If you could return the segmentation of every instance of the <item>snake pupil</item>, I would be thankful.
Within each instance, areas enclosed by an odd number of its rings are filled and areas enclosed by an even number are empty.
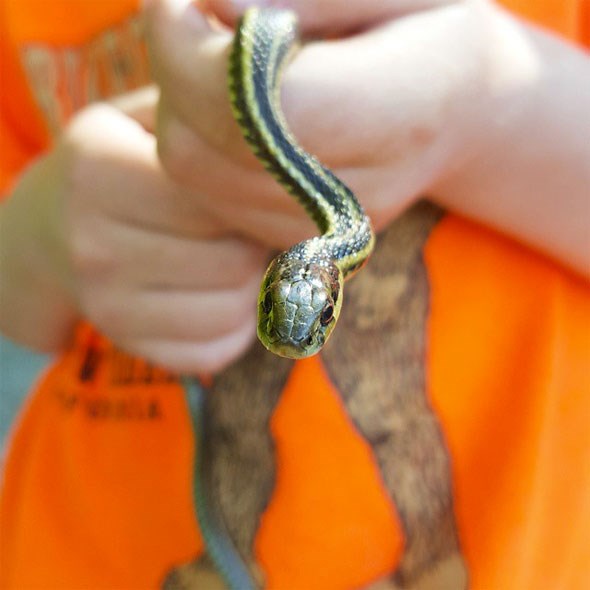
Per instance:
[[[334,310],[332,305],[328,305],[322,312],[321,316],[320,317],[320,322],[322,326],[325,326],[329,324],[333,317],[333,312]]]

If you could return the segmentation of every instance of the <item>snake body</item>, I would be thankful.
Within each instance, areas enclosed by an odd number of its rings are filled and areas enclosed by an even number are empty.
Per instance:
[[[298,41],[297,19],[293,12],[287,10],[250,8],[242,17],[237,29],[229,64],[229,90],[234,115],[246,140],[261,162],[291,194],[297,198],[317,225],[322,235],[297,244],[273,260],[268,268],[261,286],[258,304],[258,337],[267,349],[279,355],[291,358],[302,358],[318,352],[333,330],[342,304],[343,282],[364,264],[373,248],[374,236],[370,222],[352,191],[327,168],[299,146],[289,130],[280,108],[279,89],[281,74]]]
[[[299,243],[276,257],[268,267],[261,286],[258,302],[258,337],[272,353],[291,358],[303,358],[319,351],[333,330],[341,308],[343,296],[343,282],[361,267],[371,253],[375,240],[370,222],[352,191],[314,157],[300,147],[290,132],[280,108],[279,87],[282,71],[298,42],[297,19],[291,11],[271,8],[265,9],[251,8],[246,11],[238,25],[229,61],[229,94],[235,118],[246,140],[259,159],[284,188],[299,200],[318,227],[322,235]],[[209,475],[206,460],[206,428],[203,391],[197,382],[186,377],[183,383],[191,412],[198,450],[194,475],[194,499],[200,526],[208,552],[228,586],[235,590],[247,590],[257,588],[254,578],[229,538],[208,483]]]
[[[205,452],[204,445],[206,439],[205,406],[205,392],[201,384],[194,378],[186,377],[181,380],[191,417],[192,426],[195,437],[195,457],[193,467],[193,501],[201,531],[209,557],[226,584],[232,590],[256,590],[256,583],[245,562],[234,546],[228,534],[221,515],[217,507],[214,493],[210,488],[210,479],[206,473],[208,468],[204,459]]]

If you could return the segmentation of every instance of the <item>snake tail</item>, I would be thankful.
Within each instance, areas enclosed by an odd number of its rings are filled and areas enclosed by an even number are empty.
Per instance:
[[[201,385],[194,377],[183,377],[181,381],[190,413],[195,440],[195,457],[193,467],[193,501],[199,525],[209,556],[230,590],[256,590],[257,586],[246,565],[231,540],[224,524],[219,510],[215,503],[215,490],[211,490],[206,487],[207,478],[203,477],[204,466],[203,461],[203,446],[206,440],[205,401],[206,393]]]

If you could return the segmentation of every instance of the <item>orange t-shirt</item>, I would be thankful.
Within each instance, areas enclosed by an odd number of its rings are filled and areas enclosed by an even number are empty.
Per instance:
[[[431,289],[428,368],[430,398],[443,427],[452,458],[457,526],[473,590],[581,589],[590,588],[590,390],[590,293],[587,286],[564,270],[498,234],[455,216],[446,216],[430,235],[425,254]],[[166,373],[120,353],[88,326],[81,327],[74,345],[40,379],[16,423],[7,453],[0,502],[1,534],[0,588],[154,588],[172,565],[190,560],[203,549],[191,500],[193,440],[182,390]],[[277,485],[258,534],[256,548],[270,588],[347,588],[360,586],[394,569],[402,549],[402,534],[366,443],[353,431],[318,356],[296,363],[271,422],[277,453]],[[83,72],[91,61],[99,88],[119,87],[101,62],[101,39],[112,49],[113,33],[123,49],[135,33],[136,1],[6,0],[0,5],[3,83],[1,118],[3,187],[7,187],[22,166],[47,145],[52,124],[58,124],[76,106],[41,94],[48,70],[56,96],[71,98],[61,85],[66,82],[64,48]],[[553,1],[511,0],[508,6],[573,40],[590,42],[588,3],[582,0]]]

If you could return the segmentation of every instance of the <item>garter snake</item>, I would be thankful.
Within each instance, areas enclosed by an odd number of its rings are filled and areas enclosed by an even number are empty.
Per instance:
[[[322,235],[297,244],[273,260],[267,270],[261,286],[258,302],[258,337],[267,349],[279,355],[291,358],[302,358],[318,353],[330,335],[336,323],[342,303],[342,282],[362,266],[373,248],[374,236],[370,222],[351,190],[315,158],[300,147],[289,130],[280,108],[279,85],[282,71],[298,42],[297,21],[293,12],[287,10],[250,8],[243,16],[237,29],[229,63],[229,91],[234,115],[247,142],[262,163],[287,191],[297,198],[317,225]]]
[[[285,189],[298,199],[319,228],[321,235],[299,243],[277,256],[268,267],[262,283],[258,300],[258,337],[267,349],[281,356],[299,358],[310,356],[321,349],[334,328],[342,305],[344,280],[353,275],[365,262],[372,250],[375,238],[369,220],[351,190],[313,156],[300,147],[289,130],[279,105],[279,87],[282,70],[299,42],[295,14],[288,10],[251,8],[246,11],[238,25],[229,61],[229,92],[234,116],[248,144],[263,164]],[[235,590],[252,590],[257,587],[252,574],[229,539],[209,486],[209,475],[202,452],[198,452],[195,463],[194,495],[198,518],[208,552],[228,586]],[[206,452],[204,393],[197,382],[185,377],[183,381],[191,412],[197,445],[200,451]]]

